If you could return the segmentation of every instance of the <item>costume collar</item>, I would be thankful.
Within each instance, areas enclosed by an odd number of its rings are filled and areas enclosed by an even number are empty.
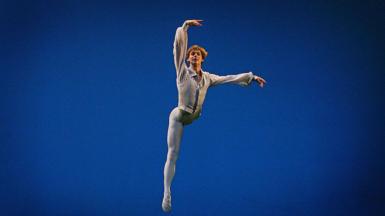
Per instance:
[[[195,77],[198,76],[198,75],[194,69],[190,66],[188,69],[189,71],[189,73],[191,77]],[[204,71],[201,69],[202,75],[203,76]]]

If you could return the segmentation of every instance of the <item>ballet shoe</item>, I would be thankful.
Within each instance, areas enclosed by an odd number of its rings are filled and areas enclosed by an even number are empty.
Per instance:
[[[162,206],[163,211],[166,212],[170,212],[171,210],[171,194],[167,193],[165,193],[163,197]]]

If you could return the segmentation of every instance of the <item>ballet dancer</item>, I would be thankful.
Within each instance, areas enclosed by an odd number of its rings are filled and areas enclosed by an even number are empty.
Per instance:
[[[231,83],[243,86],[249,85],[252,81],[256,81],[262,88],[266,82],[263,78],[255,75],[251,72],[233,75],[221,76],[210,73],[202,70],[202,64],[209,53],[202,47],[194,45],[187,49],[188,36],[187,32],[190,26],[202,26],[202,20],[193,19],[185,21],[182,26],[177,28],[173,48],[174,62],[176,70],[176,81],[178,92],[178,106],[173,109],[170,114],[167,138],[168,149],[166,162],[164,168],[164,194],[162,202],[162,210],[166,212],[171,212],[171,192],[170,188],[175,172],[176,162],[178,157],[182,135],[185,126],[190,124],[200,116],[206,93],[209,87],[215,86],[220,84]],[[189,65],[186,64],[186,57]]]

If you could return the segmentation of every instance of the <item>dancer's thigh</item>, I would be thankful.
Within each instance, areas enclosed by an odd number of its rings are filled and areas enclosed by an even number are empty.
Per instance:
[[[169,149],[177,153],[179,152],[180,144],[183,133],[183,123],[181,122],[182,118],[182,112],[178,108],[174,108],[170,114],[169,121],[168,133],[167,137],[167,141]]]

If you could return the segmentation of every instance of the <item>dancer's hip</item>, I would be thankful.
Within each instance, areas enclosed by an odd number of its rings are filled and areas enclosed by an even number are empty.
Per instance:
[[[194,120],[198,119],[200,115],[200,111],[198,110],[195,112],[191,114],[177,107],[176,107],[171,111],[170,116],[170,118],[168,119],[180,122],[184,125],[186,125],[191,124]]]

